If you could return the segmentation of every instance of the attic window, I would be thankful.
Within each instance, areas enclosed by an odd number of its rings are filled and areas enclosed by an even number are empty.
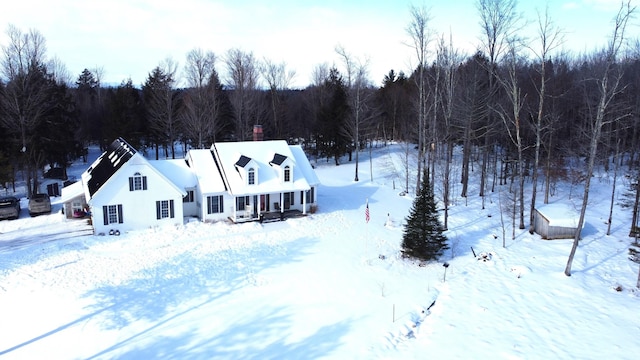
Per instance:
[[[139,172],[137,172],[131,177],[129,177],[129,191],[147,190],[147,178],[146,176],[142,176]]]
[[[284,182],[290,182],[291,180],[291,170],[290,166],[286,165],[284,169]]]
[[[254,185],[255,183],[255,169],[253,168],[249,168],[247,172],[248,176],[248,184],[250,185]]]

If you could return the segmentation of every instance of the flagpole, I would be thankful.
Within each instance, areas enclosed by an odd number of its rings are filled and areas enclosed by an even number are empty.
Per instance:
[[[365,216],[366,226],[365,249],[365,260],[368,265],[368,234],[369,236],[368,224],[370,219],[370,215],[368,201],[368,197],[366,200]]]

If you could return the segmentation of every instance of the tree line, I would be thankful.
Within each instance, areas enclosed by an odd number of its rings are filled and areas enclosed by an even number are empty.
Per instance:
[[[20,171],[30,185],[29,192],[37,191],[38,175],[46,164],[65,167],[72,160],[83,155],[89,143],[105,146],[121,135],[133,145],[157,158],[176,158],[176,148],[205,148],[215,141],[249,141],[254,123],[262,126],[265,137],[303,144],[310,154],[339,164],[345,156],[359,164],[359,153],[374,140],[401,142],[407,144],[404,191],[420,191],[422,174],[431,174],[431,184],[440,184],[446,230],[451,183],[459,180],[461,197],[469,196],[469,174],[477,168],[482,176],[477,196],[494,191],[497,185],[512,183],[518,210],[518,227],[524,229],[527,209],[531,228],[539,174],[543,174],[543,198],[546,203],[558,178],[590,180],[595,164],[610,168],[618,163],[637,175],[640,153],[640,43],[628,41],[625,30],[635,10],[630,2],[622,3],[606,46],[577,56],[561,52],[563,31],[555,26],[548,11],[537,15],[537,37],[526,39],[520,35],[523,21],[513,0],[478,0],[476,4],[481,26],[480,43],[475,54],[463,54],[445,35],[435,36],[428,9],[412,6],[406,30],[415,53],[415,68],[408,74],[391,70],[382,76],[381,86],[373,86],[367,61],[351,54],[344,47],[336,46],[337,64],[320,63],[314,67],[310,86],[297,90],[289,88],[295,72],[282,63],[257,58],[254,53],[232,48],[222,55],[196,48],[187,54],[182,68],[172,59],[163,60],[149,72],[144,84],[137,85],[127,78],[117,87],[102,84],[103,68],[85,69],[74,78],[68,75],[60,60],[47,58],[45,37],[36,30],[23,31],[10,24],[0,66],[0,183],[11,187]],[[531,177],[533,198],[530,204],[524,204],[525,177]],[[454,149],[461,149],[461,169],[452,170]],[[417,148],[418,158],[410,157],[409,145]],[[584,194],[586,208],[589,186]],[[357,165],[354,180],[359,181]]]

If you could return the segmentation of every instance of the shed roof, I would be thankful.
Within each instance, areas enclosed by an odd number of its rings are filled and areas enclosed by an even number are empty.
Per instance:
[[[577,228],[579,221],[579,212],[571,205],[564,203],[552,203],[538,206],[536,210],[548,221],[550,226],[574,228]]]

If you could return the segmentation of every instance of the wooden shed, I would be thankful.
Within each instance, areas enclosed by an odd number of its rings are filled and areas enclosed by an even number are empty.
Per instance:
[[[555,203],[551,204],[546,204],[536,207],[534,215],[534,231],[540,235],[544,239],[569,239],[574,237],[578,227],[579,217],[579,212],[573,206],[563,203]]]

